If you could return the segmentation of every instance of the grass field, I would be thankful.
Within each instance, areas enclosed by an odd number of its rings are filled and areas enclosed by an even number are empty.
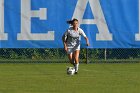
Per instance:
[[[139,93],[140,91],[140,63],[126,64],[120,64],[122,63],[116,64],[80,64],[80,69],[78,75],[71,76],[66,74],[66,67],[72,65],[68,64],[60,64],[62,63],[56,64],[23,64],[25,63],[20,64],[16,64],[12,63],[14,64],[0,64],[0,93]]]

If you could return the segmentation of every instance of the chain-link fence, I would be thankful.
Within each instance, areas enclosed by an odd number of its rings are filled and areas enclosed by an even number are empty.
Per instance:
[[[66,52],[65,53],[64,49],[30,49],[26,48],[28,49],[0,49],[0,62],[4,62],[9,63],[7,62],[12,62],[16,63],[16,62],[20,63],[24,62],[31,63],[35,62],[44,63],[64,63],[69,62]],[[80,54],[80,62],[85,63],[94,63],[113,62],[111,63],[116,62],[139,62],[140,56],[140,49],[81,49]]]

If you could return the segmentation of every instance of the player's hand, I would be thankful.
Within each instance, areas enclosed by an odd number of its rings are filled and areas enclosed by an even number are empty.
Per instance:
[[[88,43],[85,45],[90,46],[90,44]]]
[[[66,45],[64,48],[67,53],[68,49]]]

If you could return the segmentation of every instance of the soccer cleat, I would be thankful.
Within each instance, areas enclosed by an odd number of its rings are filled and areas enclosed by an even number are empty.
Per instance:
[[[78,72],[75,72],[75,74],[78,74]]]

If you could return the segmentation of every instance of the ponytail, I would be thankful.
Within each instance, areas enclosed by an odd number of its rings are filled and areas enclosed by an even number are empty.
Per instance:
[[[67,23],[68,24],[72,25],[73,23],[73,21],[72,20],[68,20]]]
[[[67,23],[71,25],[75,22],[73,21],[77,21],[78,23],[78,19],[73,18],[75,19],[71,20],[68,20]]]

